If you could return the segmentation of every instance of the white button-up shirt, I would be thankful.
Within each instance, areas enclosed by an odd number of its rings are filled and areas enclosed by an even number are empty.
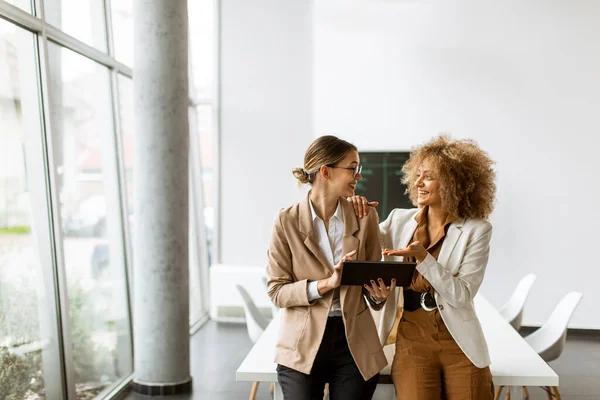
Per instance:
[[[326,229],[324,222],[317,214],[314,209],[312,202],[309,199],[313,225],[313,230],[317,239],[319,248],[322,253],[328,261],[328,266],[333,272],[333,268],[341,260],[342,254],[342,241],[344,230],[344,225],[342,207],[339,201],[335,212],[329,221],[328,229]],[[329,311],[329,316],[342,316],[339,287],[334,290],[332,306]],[[308,300],[311,301],[321,298],[318,292],[317,285],[318,281],[311,281],[308,286]]]

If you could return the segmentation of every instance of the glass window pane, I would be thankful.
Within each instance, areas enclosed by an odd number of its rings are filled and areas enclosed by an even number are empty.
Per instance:
[[[41,152],[41,126],[38,99],[36,53],[33,34],[0,19],[0,271],[0,397],[18,399],[60,396],[62,383],[57,343],[57,326],[51,260],[40,256],[40,244],[47,247],[49,233],[48,208],[45,195],[43,159]],[[46,238],[45,242],[37,240],[38,235]],[[32,181],[32,176],[36,177],[38,181]]]
[[[196,108],[197,112],[196,122],[197,124],[197,133],[200,149],[200,159],[202,170],[202,183],[204,202],[204,218],[207,246],[209,254],[209,265],[212,265],[212,238],[214,227],[213,183],[213,107],[209,105],[201,105]]]
[[[198,234],[197,226],[199,225],[194,222],[198,220],[194,214],[195,209],[191,202],[193,195],[190,195],[190,214],[189,237],[189,298],[189,320],[191,326],[200,319],[204,311],[202,302],[201,281],[202,277],[201,272],[204,263],[199,260],[205,260],[202,256],[205,249],[199,248],[198,245],[202,239]]]
[[[32,12],[31,1],[29,0],[6,0],[8,3],[20,8],[30,13]]]
[[[104,4],[104,0],[45,0],[45,9],[46,21],[59,29],[85,43],[105,52],[107,51],[106,27]]]
[[[193,83],[192,90],[195,90],[195,97],[204,98],[212,98],[214,49],[214,0],[188,0],[189,26],[189,40],[190,42],[192,74],[191,79]]]
[[[49,87],[53,154],[60,200],[63,237],[62,242],[67,280],[72,348],[77,398],[89,398],[132,372],[132,357],[130,323],[121,221],[118,192],[116,188],[116,159],[111,109],[109,71],[105,67],[50,42],[49,49],[50,89]]]
[[[132,0],[111,0],[111,7],[113,34],[113,40],[116,59],[125,64],[131,67],[133,66],[133,55],[134,51],[133,46],[133,7]]]

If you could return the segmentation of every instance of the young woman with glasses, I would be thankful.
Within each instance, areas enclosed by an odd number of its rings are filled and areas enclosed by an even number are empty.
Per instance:
[[[418,209],[394,209],[380,227],[385,255],[402,257],[406,261],[416,261],[418,265],[410,287],[400,289],[396,301],[389,300],[385,306],[393,308],[383,312],[380,327],[391,332],[387,342],[396,346],[391,372],[397,399],[404,400],[492,400],[494,396],[489,354],[483,332],[474,309],[473,300],[483,280],[488,260],[492,226],[487,220],[493,209],[496,189],[493,161],[471,140],[454,140],[445,136],[440,136],[413,150],[403,169],[403,183],[407,184],[409,196]],[[370,216],[369,204],[363,196],[351,197],[357,216]]]
[[[278,377],[285,399],[323,399],[325,383],[329,383],[330,399],[335,400],[371,399],[378,381],[379,372],[387,363],[368,304],[378,310],[395,288],[395,281],[389,288],[379,279],[364,287],[340,285],[343,263],[347,260],[381,260],[381,252],[377,213],[373,212],[365,218],[357,219],[351,203],[344,198],[353,195],[357,182],[362,179],[359,155],[355,146],[334,136],[324,136],[315,140],[306,151],[303,167],[293,168],[293,174],[301,184],[310,184],[311,190],[300,202],[280,211],[274,222],[268,253],[267,275],[268,293],[275,305],[281,308],[281,323],[275,358]]]

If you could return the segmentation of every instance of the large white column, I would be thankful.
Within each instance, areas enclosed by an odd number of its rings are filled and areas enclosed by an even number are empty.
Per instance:
[[[188,217],[188,160],[189,140],[188,117],[188,29],[187,0],[134,0],[134,105],[135,119],[134,207],[135,218],[133,222],[134,262],[134,346],[135,367],[134,390],[146,394],[175,394],[191,390],[189,328]]]

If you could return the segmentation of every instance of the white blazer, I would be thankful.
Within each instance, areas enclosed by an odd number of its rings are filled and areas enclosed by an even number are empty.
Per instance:
[[[435,296],[441,316],[452,336],[464,353],[475,366],[483,368],[490,364],[489,353],[482,329],[474,309],[473,300],[482,282],[488,261],[492,227],[490,223],[480,219],[460,219],[450,225],[437,260],[429,254],[422,263],[417,266],[417,270],[429,281],[435,290]],[[418,224],[414,218],[420,209],[394,209],[385,221],[379,224],[383,248],[400,249],[407,247],[413,236]],[[395,302],[389,300],[380,314],[379,327],[380,340],[384,343],[389,335],[393,325],[397,307],[403,307],[402,287],[395,292]],[[403,257],[394,257],[399,261]]]

